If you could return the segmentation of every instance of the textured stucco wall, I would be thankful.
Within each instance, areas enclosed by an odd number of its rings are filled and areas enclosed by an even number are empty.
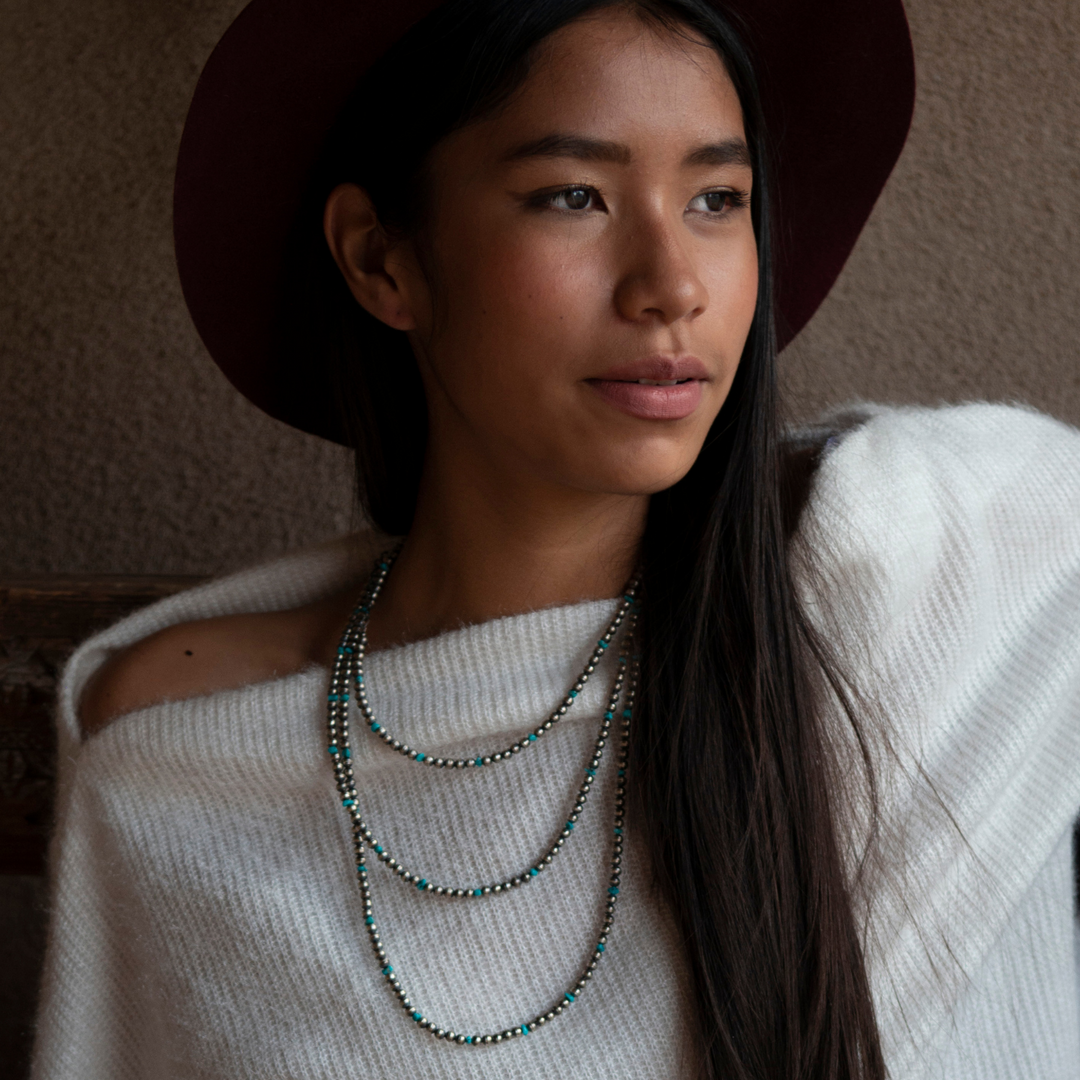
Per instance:
[[[915,46],[919,84],[915,119],[908,145],[840,281],[809,327],[784,355],[793,402],[805,410],[854,397],[920,403],[981,398],[1024,401],[1073,423],[1080,423],[1080,41],[1080,2],[1071,0],[906,0]]]
[[[183,308],[170,250],[171,170],[187,102],[201,64],[243,0],[0,0],[0,551],[0,574],[43,571],[207,573],[344,529],[351,521],[348,462],[341,450],[289,430],[261,415],[228,386],[204,353]],[[1075,248],[1080,222],[1080,5],[1074,0],[912,0],[909,6],[920,69],[920,94],[912,140],[844,276],[827,304],[784,358],[795,412],[804,414],[853,397],[909,402],[985,397],[1023,400],[1080,423],[1080,375],[1074,358],[1080,318],[1080,274]]]

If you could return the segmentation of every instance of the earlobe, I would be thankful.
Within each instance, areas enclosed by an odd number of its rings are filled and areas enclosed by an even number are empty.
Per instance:
[[[371,314],[393,328],[409,332],[416,328],[416,322],[401,277],[402,263],[391,259],[393,246],[379,223],[374,205],[366,191],[354,184],[341,184],[331,192],[325,207],[323,222],[325,238],[335,261],[354,297]]]

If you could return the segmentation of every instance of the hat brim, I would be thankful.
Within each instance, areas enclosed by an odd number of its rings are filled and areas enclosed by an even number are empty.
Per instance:
[[[319,436],[339,438],[330,401],[295,394],[295,374],[285,379],[274,348],[288,240],[313,164],[334,121],[361,75],[409,28],[440,5],[441,0],[252,0],[224,35],[205,66],[190,107],[179,151],[174,194],[174,238],[180,280],[194,323],[213,359],[237,389],[272,416]],[[904,145],[914,108],[915,80],[911,40],[901,0],[736,0],[718,6],[739,16],[748,29],[762,87],[764,110],[776,155],[777,283],[778,336],[781,348],[807,323],[838,277]],[[325,373],[311,372],[313,384],[325,385]]]

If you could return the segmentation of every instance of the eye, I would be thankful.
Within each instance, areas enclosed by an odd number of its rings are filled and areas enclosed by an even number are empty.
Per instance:
[[[693,212],[718,216],[726,211],[737,209],[747,204],[747,196],[743,193],[731,190],[718,190],[697,195],[690,203],[687,209]]]
[[[552,208],[568,211],[581,211],[598,208],[599,200],[598,194],[593,188],[582,186],[577,186],[564,189],[549,196],[547,201]]]

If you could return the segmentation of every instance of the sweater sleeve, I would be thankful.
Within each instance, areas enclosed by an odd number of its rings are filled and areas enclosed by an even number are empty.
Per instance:
[[[1058,1075],[1080,1074],[1080,1021],[1073,947],[1072,825],[1080,811],[1080,431],[1024,409],[979,404],[949,408],[878,410],[825,457],[802,533],[816,560],[806,591],[811,615],[835,642],[875,733],[881,828],[865,865],[860,901],[865,904],[867,960],[892,1077]]]
[[[35,1080],[65,1080],[69,1077],[140,1077],[173,1075],[162,1056],[165,1052],[152,1002],[160,998],[151,985],[153,967],[136,959],[152,953],[155,928],[142,917],[131,886],[130,851],[121,854],[114,842],[114,811],[105,793],[150,774],[149,751],[109,756],[120,729],[130,726],[140,714],[131,714],[90,740],[83,739],[76,710],[84,684],[109,654],[166,627],[190,620],[243,612],[281,610],[311,602],[347,585],[366,569],[369,558],[387,538],[366,532],[281,557],[176,595],[141,610],[84,642],[69,660],[59,687],[57,717],[59,772],[55,829],[50,852],[50,920],[32,1069]],[[181,730],[193,723],[181,703],[166,703],[140,713]]]

